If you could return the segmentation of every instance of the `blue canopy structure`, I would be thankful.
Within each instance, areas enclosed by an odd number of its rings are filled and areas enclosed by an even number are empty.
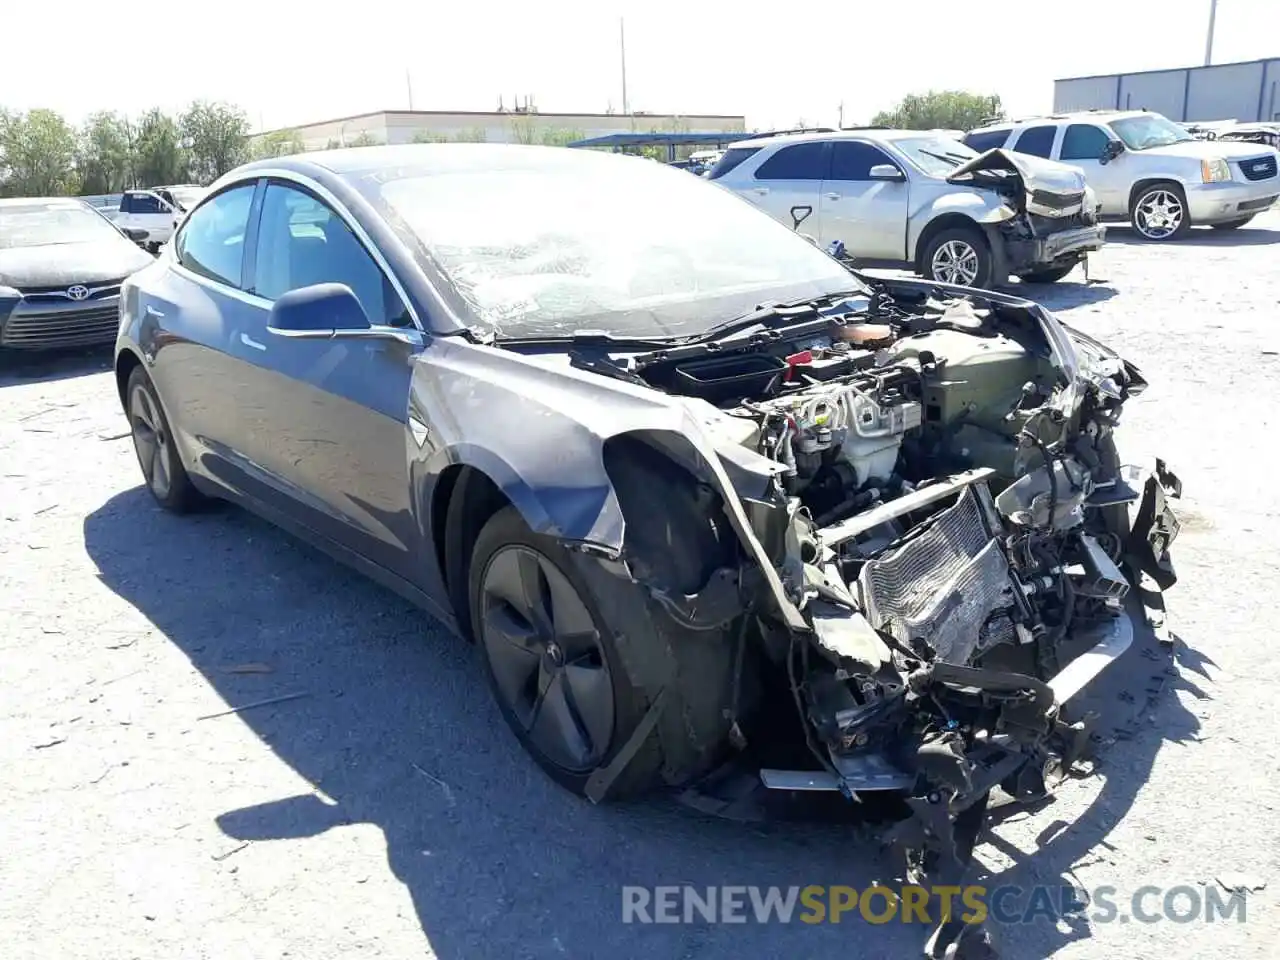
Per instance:
[[[611,148],[616,152],[629,148],[649,146],[666,146],[669,161],[674,161],[677,146],[708,146],[721,147],[734,142],[759,136],[755,133],[714,131],[699,133],[617,133],[575,141],[566,145],[573,148]]]

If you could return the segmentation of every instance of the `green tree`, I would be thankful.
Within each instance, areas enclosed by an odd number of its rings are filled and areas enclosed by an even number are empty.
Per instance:
[[[230,104],[194,101],[183,114],[179,123],[188,158],[190,175],[201,183],[208,183],[247,160],[249,156],[248,138],[249,124],[247,116],[241,108]]]
[[[457,142],[476,143],[482,143],[487,141],[487,131],[482,127],[473,127],[458,132],[453,139]]]
[[[74,194],[78,186],[75,168],[76,140],[74,130],[58,113],[45,109],[37,109],[24,113],[8,113],[0,119],[0,151],[3,180],[0,187],[7,196],[44,196]]]
[[[134,184],[148,187],[183,182],[188,176],[186,157],[181,145],[181,132],[175,120],[158,109],[153,108],[145,113],[138,123],[133,143]]]
[[[80,177],[81,193],[92,195],[115,193],[131,185],[133,181],[133,133],[127,119],[118,113],[104,111],[92,114],[80,130],[76,164]]]
[[[414,132],[411,138],[411,143],[442,143],[449,142],[450,138],[447,134],[426,130],[419,130]]]
[[[907,95],[894,110],[878,113],[872,120],[872,125],[915,130],[942,129],[969,130],[979,125],[984,119],[1001,115],[1001,101],[998,95],[984,95],[961,91],[930,91],[924,94]]]
[[[251,153],[254,159],[272,158],[306,152],[306,148],[301,136],[296,130],[289,129],[272,132],[256,140],[252,146]]]
[[[361,132],[356,136],[347,141],[347,145],[359,147],[381,145],[382,142],[367,130]]]

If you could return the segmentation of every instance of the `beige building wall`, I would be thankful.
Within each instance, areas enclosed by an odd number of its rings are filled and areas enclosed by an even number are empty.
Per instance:
[[[731,115],[589,114],[407,111],[390,111],[367,114],[289,128],[297,132],[307,150],[372,140],[378,143],[410,143],[416,138],[484,140],[488,142],[545,142],[546,138],[561,139],[569,135],[585,138],[625,132],[745,132],[745,117]],[[255,140],[281,131],[269,131],[254,136]]]

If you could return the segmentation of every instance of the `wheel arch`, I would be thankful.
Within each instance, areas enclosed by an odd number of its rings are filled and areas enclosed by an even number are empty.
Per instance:
[[[955,212],[946,212],[936,217],[925,226],[917,239],[912,260],[916,271],[922,275],[924,274],[924,254],[930,242],[940,233],[948,229],[961,228],[973,230],[991,247],[991,241],[987,231],[983,225],[967,214]]]
[[[141,357],[132,349],[126,348],[121,350],[115,359],[114,372],[118,394],[122,409],[126,409],[128,400],[126,395],[129,379],[135,369],[143,365]]]
[[[1133,206],[1141,192],[1159,184],[1167,184],[1175,187],[1182,193],[1185,201],[1186,193],[1186,184],[1180,179],[1174,176],[1148,176],[1136,181],[1131,188],[1128,199],[1127,212],[1131,214]]]

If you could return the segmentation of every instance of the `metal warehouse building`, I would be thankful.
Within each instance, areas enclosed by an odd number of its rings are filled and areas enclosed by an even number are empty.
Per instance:
[[[1089,109],[1147,109],[1158,112],[1176,121],[1207,122],[1232,119],[1251,122],[1280,120],[1280,58],[1198,67],[1062,79],[1055,81],[1054,108],[1058,113]]]

